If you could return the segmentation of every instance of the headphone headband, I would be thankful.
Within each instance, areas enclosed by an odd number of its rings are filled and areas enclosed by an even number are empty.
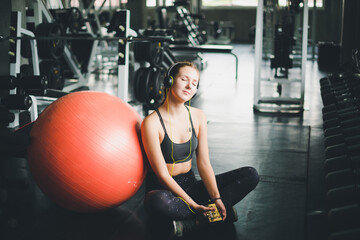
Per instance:
[[[177,65],[181,63],[179,62],[175,62],[177,63],[172,64],[169,68],[167,72],[167,76],[170,77],[171,76],[170,73],[173,68]]]

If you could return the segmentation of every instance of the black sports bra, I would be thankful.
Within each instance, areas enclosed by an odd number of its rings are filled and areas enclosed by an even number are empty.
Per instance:
[[[157,108],[156,110],[155,110],[159,117],[160,121],[165,133],[164,138],[160,145],[161,147],[162,153],[164,157],[166,163],[171,164],[175,162],[176,163],[186,162],[192,159],[193,155],[197,148],[198,144],[198,140],[196,136],[195,129],[194,130],[192,119],[190,114],[190,120],[192,128],[191,145],[191,152],[189,157],[190,145],[190,138],[187,142],[179,144],[172,142],[170,138],[167,133],[162,117]],[[171,157],[172,147],[172,143],[173,145],[173,158]],[[186,107],[188,111],[190,110]]]

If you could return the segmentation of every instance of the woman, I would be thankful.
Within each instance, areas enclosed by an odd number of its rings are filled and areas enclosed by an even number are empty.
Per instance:
[[[172,221],[173,235],[182,236],[186,230],[185,227],[191,225],[198,225],[204,222],[205,217],[216,208],[205,206],[210,202],[214,203],[224,221],[236,221],[236,213],[232,207],[256,187],[258,180],[257,171],[251,167],[245,167],[215,176],[209,158],[207,135],[207,123],[205,115],[201,110],[185,105],[195,95],[200,79],[200,74],[197,68],[191,62],[178,62],[170,67],[164,84],[167,88],[165,101],[159,108],[144,119],[141,128],[142,138],[145,150],[152,169],[148,174],[147,183],[147,191],[144,203],[146,209],[151,215]],[[192,160],[196,153],[196,161],[201,180],[197,180],[192,170]]]

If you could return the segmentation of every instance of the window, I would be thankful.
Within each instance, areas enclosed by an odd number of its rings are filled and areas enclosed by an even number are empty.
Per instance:
[[[314,1],[316,1],[316,7],[323,7],[323,0],[308,0],[308,5],[309,7],[313,7],[314,5]],[[287,0],[279,0],[279,5],[282,6],[286,6],[287,4]]]
[[[202,6],[205,7],[225,7],[240,6],[247,7],[256,7],[258,3],[258,0],[202,0]],[[312,0],[308,0],[308,5],[309,7],[313,7],[314,3],[314,1],[316,1],[316,6],[319,7],[323,7],[323,0]],[[282,6],[286,6],[287,4],[287,0],[279,0],[279,5]]]
[[[236,6],[257,6],[257,0],[202,0],[202,6],[207,7],[216,7],[223,6],[227,7]]]
[[[149,7],[156,7],[156,0],[147,0],[146,2],[146,6]]]
[[[105,4],[103,6],[103,7],[108,8],[111,6],[112,7],[119,7],[119,2],[123,3],[121,4],[125,4],[129,1],[127,0],[120,0],[122,1],[116,0],[105,0],[105,3],[104,2],[104,0],[95,0],[94,5],[94,6],[96,9],[101,7],[103,3]],[[80,7],[80,5],[79,0],[70,0],[70,6],[75,7]],[[157,0],[153,0],[155,1]]]
[[[174,1],[175,0],[146,0],[146,6],[149,7],[164,6],[172,6]]]

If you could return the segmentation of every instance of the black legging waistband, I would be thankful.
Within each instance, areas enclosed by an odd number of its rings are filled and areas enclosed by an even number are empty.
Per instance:
[[[191,169],[186,173],[180,174],[173,177],[174,180],[186,191],[196,180],[195,175],[192,169]],[[149,171],[146,178],[146,192],[154,190],[166,189],[165,188],[159,181],[157,177],[153,171]]]

